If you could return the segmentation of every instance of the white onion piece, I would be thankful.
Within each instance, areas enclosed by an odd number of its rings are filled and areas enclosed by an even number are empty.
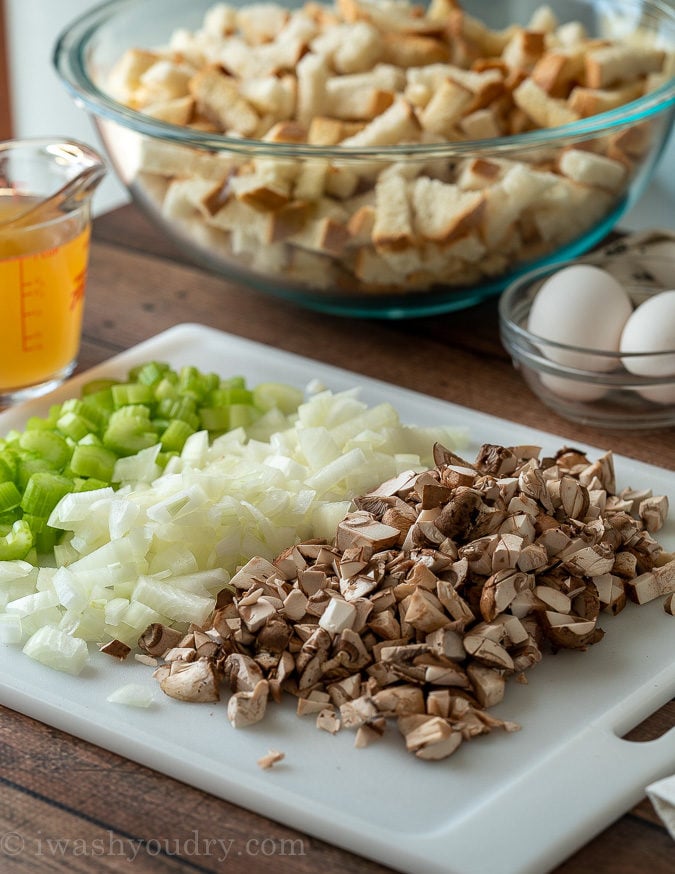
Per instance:
[[[24,646],[23,652],[33,659],[57,670],[76,675],[81,672],[88,660],[88,647],[84,640],[76,638],[54,627],[42,626],[28,640]]]
[[[0,614],[0,644],[17,644],[21,642],[22,638],[22,629],[21,618],[15,614]]]
[[[141,708],[148,708],[154,702],[154,694],[153,690],[139,684],[130,683],[118,688],[108,695],[106,699],[108,702]]]

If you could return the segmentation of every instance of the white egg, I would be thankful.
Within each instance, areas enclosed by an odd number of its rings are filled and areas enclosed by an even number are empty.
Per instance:
[[[550,374],[540,374],[540,382],[554,394],[562,399],[581,402],[590,402],[599,400],[607,394],[609,387],[600,385],[591,384],[568,378],[560,377]]]
[[[673,350],[673,354],[653,356],[623,357],[622,362],[628,372],[645,377],[662,377],[673,376],[673,385],[661,385],[639,389],[639,393],[648,400],[661,404],[675,404],[675,290],[660,293],[648,299],[638,306],[626,323],[621,339],[620,351],[624,353],[653,352],[668,352]]]
[[[626,291],[610,273],[591,265],[575,265],[560,270],[543,283],[532,304],[528,321],[528,330],[539,337],[562,344],[618,354],[622,330],[632,311],[632,304]],[[619,362],[612,356],[594,356],[580,352],[545,347],[544,354],[550,359],[564,365],[580,369],[601,372],[612,370]]]
[[[675,375],[675,289],[657,294],[641,303],[627,320],[621,336],[620,349],[621,353],[658,352],[673,351],[672,355],[648,355],[636,357],[626,357],[622,359],[623,366],[632,374],[657,377]]]

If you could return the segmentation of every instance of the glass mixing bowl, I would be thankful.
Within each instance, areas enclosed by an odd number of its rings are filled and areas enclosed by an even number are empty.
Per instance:
[[[194,62],[194,33],[200,29],[213,0],[113,0],[83,15],[62,34],[55,48],[55,67],[74,98],[93,116],[113,166],[135,200],[156,225],[198,264],[256,289],[320,311],[365,317],[397,318],[435,314],[467,307],[495,295],[524,270],[577,256],[598,243],[643,193],[668,137],[675,104],[675,78],[642,77],[652,90],[618,107],[570,121],[565,100],[553,96],[548,108],[563,109],[559,126],[535,129],[522,109],[512,107],[498,137],[480,138],[491,122],[484,113],[452,131],[458,142],[434,133],[431,124],[419,135],[420,123],[443,78],[424,85],[425,74],[404,67],[389,75],[395,92],[385,92],[390,134],[396,128],[405,141],[358,134],[368,122],[341,119],[342,131],[353,135],[335,145],[298,142],[287,129],[282,141],[217,131],[201,117],[193,126],[166,122],[165,111],[139,111],[111,96],[111,74],[127,49],[166,46],[171,40],[182,61]],[[624,44],[647,41],[669,54],[675,44],[675,9],[660,0],[554,0],[548,5],[560,22],[580,21],[588,34]],[[469,45],[476,19],[486,22],[502,50],[508,24],[527,24],[540,5],[536,0],[468,1],[461,46]],[[326,85],[320,113],[330,115],[339,99],[349,99],[342,84]],[[477,59],[475,50],[463,64],[483,73],[500,62]],[[285,85],[294,81],[295,67],[272,75]],[[498,111],[481,90],[478,110]],[[360,16],[377,15],[372,4],[362,0]],[[448,42],[454,64],[460,42]],[[282,0],[289,12],[301,6],[294,0]],[[523,76],[514,72],[509,81],[511,90]],[[542,28],[548,27],[548,13],[538,13]],[[396,55],[400,32],[388,46]],[[245,9],[247,4],[236,0],[228,8]],[[231,63],[228,53],[210,58]],[[618,87],[608,85],[610,104]],[[448,23],[457,13],[447,4]],[[437,11],[445,0],[433,0]]]

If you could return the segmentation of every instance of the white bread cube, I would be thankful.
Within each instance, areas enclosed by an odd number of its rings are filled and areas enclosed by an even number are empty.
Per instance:
[[[363,147],[392,145],[409,142],[413,142],[418,139],[420,129],[413,109],[404,99],[398,99],[383,113],[372,121],[360,132],[343,140],[342,145],[352,147]]]
[[[144,172],[169,177],[195,176],[214,181],[224,180],[242,160],[234,156],[221,153],[211,154],[202,150],[192,149],[166,141],[161,141],[147,137],[140,137],[139,169]]]
[[[297,65],[298,94],[297,99],[297,118],[301,123],[309,124],[313,117],[323,114],[326,95],[326,83],[329,77],[329,71],[325,59],[321,56],[308,52]]]
[[[261,116],[270,115],[278,119],[288,119],[294,114],[296,98],[296,81],[294,77],[263,76],[263,77],[245,79],[240,82],[240,92],[243,98],[247,100]]]
[[[186,96],[173,99],[157,101],[147,105],[143,109],[144,114],[161,121],[172,124],[182,126],[188,125],[192,118],[194,113],[195,105],[194,99],[190,96]]]
[[[563,151],[559,160],[559,167],[561,173],[577,183],[594,186],[614,192],[618,191],[626,181],[627,175],[626,167],[620,162],[607,157],[583,150],[571,148]]]
[[[638,81],[614,88],[600,89],[594,89],[578,86],[573,89],[568,100],[568,106],[582,117],[586,117],[617,108],[641,96],[645,90],[645,85],[642,79]]]
[[[130,104],[134,103],[134,95],[141,85],[141,78],[144,72],[157,62],[159,57],[156,53],[148,50],[128,49],[115,64],[108,75],[106,82],[107,91],[116,99],[123,103]]]
[[[443,136],[451,135],[459,121],[473,101],[473,93],[461,85],[450,79],[445,79],[419,115],[420,121],[424,129]]]
[[[289,19],[289,11],[279,4],[271,3],[251,3],[237,9],[235,15],[236,25],[248,44],[254,46],[272,42],[278,39]]]
[[[466,233],[480,222],[485,205],[485,201],[482,192],[465,191],[453,184],[448,184],[421,176],[411,184],[411,199],[413,211],[413,224],[415,232],[426,239],[439,242],[449,241]]]
[[[599,47],[586,54],[585,61],[587,86],[593,88],[604,88],[622,82],[633,80],[642,76],[660,71],[664,61],[664,52],[658,49],[644,46],[640,46],[619,44]]]
[[[368,21],[357,21],[353,23],[338,24],[325,30],[313,40],[310,47],[313,52],[326,57],[337,72],[345,74],[365,72],[371,70],[382,58],[384,49],[381,32]]]
[[[392,174],[387,176],[383,174],[379,179],[375,187],[375,220],[372,235],[373,242],[377,248],[384,248],[399,250],[410,247],[414,236],[412,224],[411,208],[408,193],[408,181],[401,176]]]
[[[217,38],[221,38],[227,35],[234,33],[237,27],[237,9],[225,3],[216,3],[207,10],[204,16],[202,28],[205,33]]]
[[[259,117],[254,108],[240,95],[238,86],[235,80],[214,67],[206,67],[191,78],[189,85],[190,91],[201,113],[215,122],[226,132],[234,131],[244,136],[253,136],[258,129]]]
[[[549,128],[571,123],[579,119],[579,114],[570,109],[564,101],[551,97],[531,78],[527,78],[513,91],[513,97],[516,104],[537,126],[544,128]]]
[[[503,134],[503,130],[493,109],[489,108],[483,108],[464,116],[459,122],[459,128],[471,140],[488,139],[498,137]]]

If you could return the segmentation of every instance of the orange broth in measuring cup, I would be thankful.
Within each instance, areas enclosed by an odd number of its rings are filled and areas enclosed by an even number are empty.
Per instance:
[[[20,215],[41,199],[15,194],[0,197],[0,394],[51,380],[64,378],[73,367],[79,349],[90,232],[89,211],[86,206],[65,215],[55,209],[38,211],[35,216],[35,222],[25,227],[3,228],[2,224]]]

